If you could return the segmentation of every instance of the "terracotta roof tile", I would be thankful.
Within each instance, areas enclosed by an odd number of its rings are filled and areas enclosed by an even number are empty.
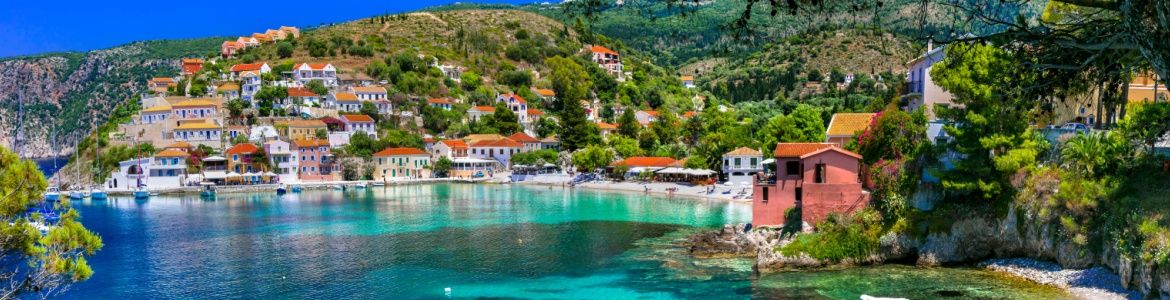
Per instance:
[[[597,122],[598,127],[603,130],[613,130],[617,129],[617,125],[604,122]]]
[[[494,140],[483,140],[473,143],[470,147],[490,147],[513,148],[522,148],[523,144],[513,140],[506,138],[502,139]]]
[[[154,155],[156,157],[188,157],[191,155],[183,151],[172,149],[163,149],[165,150],[161,151]]]
[[[296,69],[300,69],[302,65],[307,65],[310,69],[315,70],[320,70],[324,69],[330,65],[326,63],[300,63],[295,65],[293,69],[296,70]]]
[[[493,112],[495,111],[495,107],[491,106],[476,106],[471,109],[484,112]]]
[[[806,154],[834,146],[834,144],[824,143],[778,143],[774,151],[774,157],[779,158],[798,158]]]
[[[427,152],[423,150],[415,148],[388,148],[376,153],[372,155],[376,157],[397,156],[430,156]]]
[[[357,95],[353,93],[343,92],[338,92],[333,94],[334,97],[336,101],[350,101],[348,102],[358,101]]]
[[[450,104],[452,103],[449,99],[445,98],[430,98],[426,101],[430,104]]]
[[[851,136],[857,132],[862,131],[868,128],[876,114],[872,113],[838,113],[833,115],[827,131],[827,135],[832,136]]]
[[[623,160],[612,163],[609,166],[618,166],[641,167],[666,167],[676,162],[675,159],[668,157],[630,157]]]
[[[179,141],[168,145],[163,148],[183,148],[188,149],[192,148],[192,144],[183,141]]]
[[[618,55],[618,53],[610,49],[603,46],[597,45],[595,45],[591,47],[591,51],[594,53],[601,53],[605,54]]]
[[[530,108],[528,109],[527,110],[527,114],[531,116],[537,116],[544,115],[544,112],[538,109]]]
[[[520,96],[515,94],[505,94],[503,95],[502,95],[504,99],[513,98],[515,98],[519,103],[524,104],[526,103],[526,100]]]
[[[541,142],[537,139],[522,132],[517,132],[507,138],[514,141],[522,143],[537,143]]]
[[[302,87],[292,87],[287,89],[288,96],[293,97],[313,97],[320,96],[315,93],[310,90],[310,89]]]
[[[464,149],[468,148],[468,144],[465,142],[461,140],[453,139],[446,139],[448,140],[443,140],[439,142],[443,144],[450,148],[455,149]]]
[[[535,91],[538,95],[546,97],[552,97],[556,96],[555,91],[554,91],[550,89],[535,89]]]
[[[364,122],[373,123],[374,121],[372,117],[362,114],[353,114],[349,115],[344,115],[340,116],[340,118],[348,122]]]
[[[349,88],[355,93],[380,93],[384,94],[388,92],[384,87],[378,86],[356,86]]]
[[[240,143],[242,144],[237,144],[224,153],[228,155],[237,154],[248,154],[257,152],[259,149],[258,147],[250,143]]]
[[[266,63],[253,63],[251,64],[239,64],[233,65],[230,69],[231,72],[254,71],[260,71],[265,64]]]
[[[293,141],[293,144],[299,148],[331,146],[327,140],[319,139],[298,139]]]
[[[763,154],[759,151],[751,148],[745,147],[741,147],[724,154],[727,156],[760,156]]]

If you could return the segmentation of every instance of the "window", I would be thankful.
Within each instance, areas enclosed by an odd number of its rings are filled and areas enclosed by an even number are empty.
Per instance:
[[[800,162],[798,161],[789,161],[787,162],[786,163],[786,175],[790,176],[795,175],[799,175],[800,173]]]
[[[753,168],[757,168],[757,158],[754,157],[750,159],[750,167]]]
[[[734,166],[737,168],[741,168],[741,158],[737,158],[739,157],[735,158],[734,159]]]
[[[826,177],[827,175],[826,165],[823,163],[819,163],[815,165],[815,183],[826,183],[827,179]]]

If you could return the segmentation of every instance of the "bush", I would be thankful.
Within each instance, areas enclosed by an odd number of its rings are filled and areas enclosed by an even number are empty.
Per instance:
[[[794,256],[804,253],[815,259],[836,263],[851,260],[855,261],[864,259],[875,252],[879,246],[879,238],[884,231],[881,222],[881,217],[876,211],[866,209],[850,216],[838,214],[831,214],[823,221],[817,225],[817,232],[799,235],[790,243],[776,250],[786,256]]]

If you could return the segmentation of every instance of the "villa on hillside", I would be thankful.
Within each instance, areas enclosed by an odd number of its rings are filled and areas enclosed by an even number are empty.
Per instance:
[[[260,151],[258,147],[250,143],[242,143],[234,146],[225,152],[224,153],[228,160],[228,170],[240,174],[257,172],[252,165],[252,155]]]
[[[233,82],[225,82],[216,87],[216,94],[223,97],[227,99],[235,99],[240,97],[240,86]]]
[[[873,113],[835,113],[832,117],[826,132],[826,143],[834,144],[836,147],[843,148],[852,140],[855,135],[868,129],[877,114]]]
[[[447,98],[428,98],[427,102],[429,106],[446,110],[452,110],[452,102]]]
[[[528,106],[526,100],[518,95],[514,94],[501,94],[497,97],[496,102],[504,102],[506,106],[514,113],[516,114],[519,123],[523,123],[528,122]]]
[[[902,97],[907,100],[908,105],[905,110],[913,111],[923,107],[929,120],[936,120],[937,118],[933,110],[935,105],[953,105],[953,95],[943,89],[934,82],[930,74],[932,69],[935,64],[942,61],[945,57],[945,46],[930,49],[923,55],[907,63],[909,71],[907,75],[906,92]]]
[[[296,106],[306,106],[321,105],[321,96],[308,89],[303,87],[291,87],[287,89],[288,97],[279,103],[278,102],[277,108],[284,108]]]
[[[493,106],[475,106],[467,110],[467,116],[469,121],[475,122],[484,116],[489,115],[494,113],[495,109]]]
[[[684,87],[692,89],[696,87],[695,82],[694,76],[681,76],[680,79],[682,82]]]
[[[345,133],[350,136],[359,132],[362,132],[366,134],[372,139],[377,139],[377,132],[374,119],[366,115],[360,114],[348,114],[339,116],[339,120],[344,123]]]
[[[506,138],[491,140],[482,140],[470,143],[470,157],[479,159],[494,160],[505,166],[510,166],[510,160],[513,155],[521,152],[524,148],[524,144]]]
[[[249,64],[237,64],[230,67],[229,80],[238,80],[243,72],[251,71],[257,74],[265,74],[271,72],[271,67],[266,63],[253,63]]]
[[[282,137],[293,140],[304,139],[314,139],[318,130],[327,130],[327,126],[322,120],[290,120],[288,121],[280,121],[276,122],[276,127]]]
[[[389,148],[373,154],[376,165],[374,175],[374,180],[387,181],[391,179],[403,179],[426,178],[431,177],[430,164],[431,166],[431,157],[426,151],[415,148]]]
[[[593,61],[598,64],[601,68],[619,79],[619,80],[623,78],[624,70],[619,54],[617,52],[603,46],[595,45],[590,48]]]
[[[294,80],[300,85],[305,85],[314,80],[319,80],[327,87],[338,87],[337,70],[332,64],[326,63],[301,63],[294,66],[292,71]]]
[[[326,107],[336,108],[340,112],[360,112],[361,105],[362,101],[357,98],[357,95],[347,92],[331,92],[326,98]]]
[[[862,156],[827,143],[781,143],[776,146],[774,154],[776,168],[775,174],[757,177],[753,188],[752,223],[756,226],[784,226],[784,214],[790,208],[800,208],[803,223],[812,225],[822,220],[830,213],[848,213],[864,208],[869,200],[869,193],[863,190],[859,174]]]
[[[148,81],[147,85],[149,90],[155,93],[159,94],[163,94],[167,93],[169,88],[176,85],[176,81],[172,78],[166,77],[156,77]]]
[[[181,60],[181,75],[189,76],[199,72],[203,69],[204,60],[197,58],[185,58]]]
[[[652,110],[640,110],[635,113],[635,117],[639,124],[645,127],[657,120],[660,115],[658,111]]]

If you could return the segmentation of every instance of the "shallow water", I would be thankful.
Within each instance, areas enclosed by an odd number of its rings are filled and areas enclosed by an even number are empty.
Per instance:
[[[777,273],[755,279],[748,259],[692,259],[675,243],[696,231],[751,219],[749,205],[633,194],[499,185],[439,184],[350,191],[307,191],[302,194],[226,194],[211,202],[192,197],[155,197],[147,201],[120,199],[76,202],[87,226],[103,237],[106,247],[89,260],[96,272],[91,280],[75,285],[64,298],[88,299],[227,298],[354,298],[405,299],[453,297],[667,299],[674,298],[797,298],[856,299],[861,294],[923,298],[1049,298],[1065,296],[1059,290],[1002,277],[983,270],[946,268],[928,269],[904,266],[884,266],[834,271]]]

